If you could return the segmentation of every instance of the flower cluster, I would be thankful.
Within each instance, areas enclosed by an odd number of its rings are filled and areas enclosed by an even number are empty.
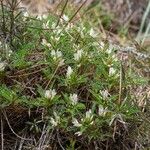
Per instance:
[[[67,15],[63,14],[62,19],[67,22],[68,20],[69,22],[69,17]]]
[[[40,43],[44,46],[48,46],[46,47],[51,48],[51,44],[49,42],[48,43],[46,39],[42,39],[42,43]]]
[[[78,97],[77,94],[70,94],[70,100],[72,105],[76,105],[78,101]]]
[[[69,80],[70,79],[73,72],[73,69],[69,66],[68,65],[66,76]]]
[[[116,74],[116,69],[115,69],[112,67],[110,67],[109,70],[109,75],[112,76]]]
[[[56,60],[62,57],[62,52],[57,50],[52,50],[51,53],[52,58],[55,60]]]
[[[96,38],[98,35],[96,31],[92,28],[91,28],[89,32],[90,36],[94,38]]]
[[[91,109],[89,109],[86,113],[85,120],[86,118],[89,122],[90,120],[90,124],[93,124],[92,118],[93,120],[93,115]]]
[[[108,90],[100,90],[100,92],[101,96],[105,99],[107,99],[110,94],[109,94]]]
[[[50,122],[54,128],[55,127],[59,125],[58,124],[60,123],[60,115],[59,117],[55,111],[54,114],[54,118],[52,117],[50,118]]]
[[[0,62],[0,72],[4,71],[5,67],[6,67],[6,63],[4,62]]]
[[[98,112],[99,116],[105,116],[108,111],[106,107],[105,109],[101,104],[98,109]]]
[[[51,55],[54,61],[58,61],[58,66],[60,66],[64,65],[64,59],[62,58],[63,56],[61,51],[57,50],[52,50],[51,53]]]
[[[49,29],[49,25],[50,21],[49,20],[45,23],[43,23],[43,28],[45,29]]]
[[[74,127],[80,128],[80,131],[77,131],[75,134],[79,136],[81,136],[83,134],[83,130],[81,130],[82,127],[85,128],[84,125],[85,124],[92,125],[94,123],[93,118],[93,114],[91,110],[90,108],[87,112],[86,110],[85,118],[82,118],[80,124],[79,121],[75,118],[72,119],[72,123]]]
[[[6,61],[2,61],[0,57],[0,72],[4,71],[4,70],[7,65]]]
[[[47,19],[48,15],[44,14],[39,14],[37,17],[37,19],[41,20],[46,19]]]
[[[49,89],[51,90],[46,90],[45,93],[45,98],[49,99],[53,99],[57,93],[56,93],[55,89]]]
[[[81,49],[82,50],[78,50],[74,55],[74,60],[78,61],[79,60],[80,60],[83,54],[83,50]]]

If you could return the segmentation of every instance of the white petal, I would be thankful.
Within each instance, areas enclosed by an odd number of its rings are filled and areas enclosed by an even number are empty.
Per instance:
[[[0,71],[4,71],[5,67],[6,67],[6,63],[4,62],[0,62]]]
[[[68,67],[66,75],[68,79],[69,77],[70,79],[70,77],[73,72],[72,68],[69,66]]]
[[[78,97],[77,94],[70,94],[70,98],[72,105],[76,105],[78,101]]]
[[[50,121],[50,122],[52,125],[53,126],[57,126],[59,124],[53,119],[55,118],[51,118]]]
[[[111,76],[115,74],[116,72],[116,70],[112,67],[110,67],[109,70],[109,75]]]
[[[82,132],[78,131],[80,132],[76,132],[75,135],[81,136],[82,134]]]
[[[83,125],[79,123],[77,119],[74,118],[72,122],[75,127],[81,127]]]

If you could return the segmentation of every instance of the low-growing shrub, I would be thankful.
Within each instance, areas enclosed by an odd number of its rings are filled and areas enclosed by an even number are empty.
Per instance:
[[[125,67],[121,60],[116,55],[117,50],[110,44],[106,42],[102,42],[98,37],[97,33],[88,23],[84,24],[80,21],[74,24],[67,21],[70,19],[64,15],[60,20],[58,25],[58,19],[53,16],[33,18],[27,17],[21,19],[26,22],[20,43],[15,50],[12,51],[6,61],[1,61],[0,66],[0,101],[1,113],[8,124],[16,133],[24,133],[27,135],[21,134],[31,139],[27,142],[23,142],[25,147],[32,145],[41,149],[47,148],[78,149],[96,149],[97,146],[101,149],[120,149],[126,146],[129,149],[139,145],[137,138],[138,132],[138,128],[143,120],[140,117],[141,110],[139,107],[132,89],[141,84],[147,84],[146,81],[140,80],[141,78],[133,72],[131,67]],[[39,142],[28,142],[34,137]],[[8,117],[10,123],[8,123]]]

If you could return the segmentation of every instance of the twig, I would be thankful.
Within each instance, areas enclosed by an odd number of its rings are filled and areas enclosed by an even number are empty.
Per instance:
[[[120,78],[119,89],[119,93],[118,104],[120,105],[121,104],[122,90],[122,82],[123,78],[122,80],[123,74],[122,75],[123,71],[123,67],[121,63],[120,72]]]
[[[35,74],[42,71],[42,70],[46,68],[40,68],[40,69],[33,72],[22,74],[19,75],[7,76],[11,78],[18,77],[28,76],[34,74]]]
[[[3,119],[1,114],[1,149],[4,150],[4,144],[3,131]]]
[[[2,29],[4,36],[5,38],[6,36],[6,29],[5,18],[4,13],[5,15],[4,10],[3,0],[0,1],[1,2],[1,6],[2,14]]]
[[[57,71],[59,67],[59,65],[58,65],[54,72],[52,76],[48,82],[45,88],[45,90],[46,90],[51,82]]]
[[[23,140],[33,141],[31,140],[33,139],[30,139],[24,138],[18,135],[12,128],[9,122],[7,115],[5,111],[2,111],[3,114],[5,118],[10,129],[15,136]]]
[[[63,14],[68,3],[68,0],[66,0],[66,1],[61,12],[61,13],[57,22],[56,27],[58,26],[61,18]]]
[[[65,150],[60,141],[58,130],[57,131],[57,136],[58,142],[60,146],[62,149],[63,150]]]
[[[77,10],[72,17],[71,17],[66,25],[67,27],[68,23],[70,23],[72,20],[81,9],[85,4],[86,4],[87,0],[85,0]]]

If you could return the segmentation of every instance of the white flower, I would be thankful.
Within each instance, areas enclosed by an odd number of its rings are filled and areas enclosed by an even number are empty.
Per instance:
[[[42,39],[42,43],[41,44],[45,46],[47,43],[46,39]]]
[[[37,17],[37,19],[41,20],[46,19],[47,19],[48,16],[45,14],[39,14]]]
[[[48,29],[49,27],[49,20],[45,23],[43,23],[43,27],[44,29]]]
[[[45,45],[50,48],[52,46],[50,45],[52,44],[48,43]]]
[[[72,122],[75,127],[81,127],[82,125],[83,124],[79,123],[77,119],[75,118],[74,117]]]
[[[13,52],[14,51],[10,50],[9,49],[8,53],[9,58]]]
[[[52,45],[45,40],[47,39],[42,39],[42,43],[40,43],[44,46],[46,46],[50,48],[51,46]]]
[[[56,57],[58,58],[62,57],[62,52],[57,50],[56,53]]]
[[[52,56],[55,56],[56,54],[55,50],[52,50],[51,53]]]
[[[88,119],[92,120],[93,117],[91,109],[89,109],[86,113],[86,119]]]
[[[71,74],[73,73],[73,69],[69,66],[68,67],[66,75],[68,79],[69,77],[70,79]]]
[[[58,41],[59,41],[60,37],[55,37],[55,40]]]
[[[106,51],[109,55],[110,54],[113,52],[114,47],[111,43]]]
[[[47,19],[48,15],[44,14],[42,15],[43,19]]]
[[[37,19],[42,20],[42,18],[43,20],[42,15],[38,15],[37,18]]]
[[[58,113],[54,112],[54,117],[56,118],[52,118],[51,116],[50,120],[50,124],[51,123],[53,127],[55,127],[59,124],[60,120],[60,117],[56,114]]]
[[[69,31],[68,30],[73,28],[74,24],[72,23],[68,23],[67,28],[66,26],[65,31]]]
[[[64,34],[60,33],[62,34],[59,33],[63,30],[57,29],[53,31],[55,32],[54,33],[58,35],[56,36],[51,36],[51,39],[55,41],[59,41],[60,40],[60,36]],[[59,34],[60,34],[60,35],[59,36]]]
[[[115,74],[116,72],[116,70],[112,67],[110,67],[109,70],[109,75],[111,76]]]
[[[6,63],[4,62],[0,62],[0,71],[4,71],[5,67],[6,67]]]
[[[64,65],[65,63],[64,64],[64,59],[61,59],[59,62],[58,66],[60,67]]]
[[[27,11],[23,13],[24,18],[25,17],[29,17],[29,15]]]
[[[103,49],[104,49],[105,45],[104,42],[100,42],[100,48]]]
[[[56,27],[56,23],[54,22],[51,27],[53,29],[57,28]]]
[[[50,123],[53,124],[51,125],[55,127],[59,124],[53,119],[55,118],[50,118]]]
[[[58,51],[52,50],[51,53],[51,55],[53,58],[55,60],[62,57],[62,52],[57,50]]]
[[[79,131],[74,134],[80,136],[83,134],[81,133],[83,132]]]
[[[80,66],[81,68],[81,63],[77,64],[78,69]]]
[[[94,38],[96,38],[98,34],[95,32],[93,28],[91,28],[89,33],[91,37],[92,36]]]
[[[101,116],[105,115],[107,111],[108,110],[104,109],[105,108],[101,105],[99,105],[98,110],[98,114]]]
[[[56,38],[60,38],[60,35],[64,35],[64,34],[60,32],[62,32],[62,28],[58,26],[56,27],[52,27],[53,31],[56,35],[55,36],[57,35],[58,37]],[[51,39],[55,39],[56,37],[53,36],[55,35],[51,36]],[[54,25],[53,24],[53,26],[54,26]]]
[[[95,122],[93,121],[91,121],[90,124],[91,125]]]
[[[56,92],[54,88],[53,90],[49,89],[51,90],[46,90],[45,93],[45,98],[49,99],[53,99],[57,93]]]
[[[80,32],[84,31],[86,29],[82,23],[78,28],[77,26],[77,31]]]
[[[112,56],[113,61],[117,62],[118,60],[117,54],[116,56],[115,54],[113,55]]]
[[[62,52],[57,50],[56,52],[56,56],[59,58],[62,57]]]
[[[97,42],[93,42],[93,44],[92,45],[97,47],[97,46],[101,45]]]
[[[77,94],[70,94],[70,98],[72,105],[76,105],[78,101],[78,97]]]
[[[64,21],[69,21],[69,17],[68,16],[64,14],[62,17]]]
[[[100,90],[100,93],[104,99],[107,99],[110,94],[109,95],[108,90]]]
[[[78,50],[77,53],[74,54],[74,60],[78,61],[82,56],[83,52],[82,48],[81,50]]]
[[[61,121],[60,120],[60,117],[58,116],[56,112],[54,112],[54,115],[57,122]]]

